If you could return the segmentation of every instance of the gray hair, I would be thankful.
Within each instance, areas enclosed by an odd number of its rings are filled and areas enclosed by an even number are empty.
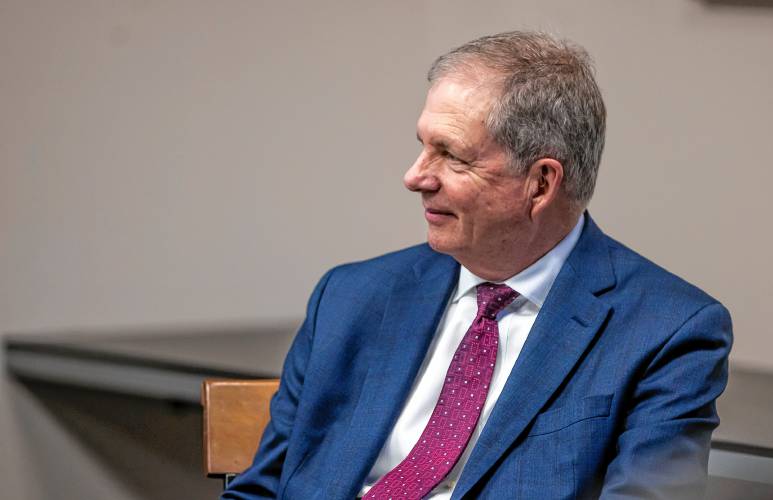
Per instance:
[[[569,41],[559,40],[548,34],[537,32],[512,31],[480,38],[467,43],[437,58],[429,70],[428,78],[431,84],[445,77],[479,73],[482,69],[500,93],[492,107],[487,120],[488,130],[499,144],[507,150],[513,167],[518,174],[525,174],[530,165],[539,159],[549,157],[561,162],[564,169],[564,188],[570,199],[580,208],[584,208],[592,197],[604,144],[606,113],[600,91],[595,81],[590,56],[583,48]]]

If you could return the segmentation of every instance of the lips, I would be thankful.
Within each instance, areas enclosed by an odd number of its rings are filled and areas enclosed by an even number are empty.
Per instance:
[[[453,213],[449,211],[431,207],[425,207],[425,216],[426,220],[430,223],[439,224],[447,221],[451,219],[456,217]]]

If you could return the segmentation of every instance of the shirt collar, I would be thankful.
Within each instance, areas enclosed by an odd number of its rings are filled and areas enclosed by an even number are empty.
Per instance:
[[[579,239],[584,223],[585,217],[582,213],[580,218],[571,231],[554,247],[542,257],[531,265],[514,276],[502,282],[536,305],[541,308],[562,266]],[[456,302],[478,285],[488,281],[475,275],[462,265],[461,267],[456,291],[451,302]]]

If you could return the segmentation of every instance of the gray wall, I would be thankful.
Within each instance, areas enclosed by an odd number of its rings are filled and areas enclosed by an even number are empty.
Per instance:
[[[256,324],[300,316],[312,285],[330,265],[381,253],[423,240],[424,226],[417,198],[402,189],[401,176],[418,151],[413,132],[425,91],[424,72],[434,55],[477,35],[521,27],[548,29],[579,41],[594,55],[609,114],[607,146],[592,214],[609,233],[721,299],[733,312],[736,334],[733,362],[773,371],[773,341],[766,319],[773,293],[771,214],[773,83],[773,7],[726,6],[694,0],[504,1],[301,2],[152,0],[110,1],[0,0],[0,332],[27,332],[185,324],[204,322]],[[7,498],[44,498],[52,490],[33,479],[42,466],[39,442],[50,443],[52,455],[66,455],[73,483],[92,475],[99,477],[83,498],[112,490],[112,498],[136,498],[135,490],[112,478],[109,469],[24,391],[2,378],[0,385],[0,480]]]

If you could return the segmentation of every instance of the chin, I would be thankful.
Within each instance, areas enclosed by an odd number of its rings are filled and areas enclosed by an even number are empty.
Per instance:
[[[457,254],[461,246],[457,242],[453,241],[448,238],[445,238],[440,235],[432,234],[431,231],[428,235],[427,242],[432,249],[437,252],[453,256]]]

